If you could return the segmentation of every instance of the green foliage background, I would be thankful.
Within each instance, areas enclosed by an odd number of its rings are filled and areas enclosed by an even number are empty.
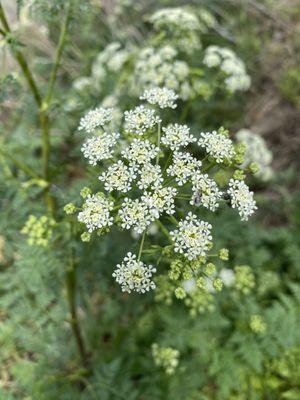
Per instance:
[[[1,78],[0,199],[0,399],[65,400],[112,400],[116,399],[139,400],[165,399],[212,400],[300,399],[300,214],[299,187],[295,160],[291,159],[277,171],[269,184],[253,181],[259,208],[257,215],[248,223],[242,223],[227,209],[214,215],[220,230],[214,233],[217,244],[230,250],[229,267],[249,264],[255,277],[255,288],[246,296],[230,287],[215,295],[215,310],[191,318],[186,307],[176,299],[171,305],[155,302],[154,295],[123,295],[111,276],[113,266],[136,245],[129,235],[113,232],[110,237],[101,237],[87,244],[71,238],[63,222],[56,229],[50,244],[44,248],[29,246],[20,232],[30,214],[45,215],[45,181],[30,175],[41,174],[41,132],[34,100],[16,65],[9,71],[4,65]],[[64,51],[54,92],[48,111],[51,120],[50,191],[57,205],[57,220],[64,220],[63,206],[70,201],[77,201],[80,189],[93,178],[91,170],[87,171],[80,154],[81,137],[76,130],[81,113],[98,104],[112,89],[109,81],[100,94],[78,93],[72,85],[76,78],[88,75],[94,58],[111,41],[118,40],[123,44],[133,41],[142,44],[152,32],[146,17],[154,11],[171,3],[162,0],[147,2],[118,2],[111,11],[99,2],[74,1]],[[207,101],[200,99],[193,101],[186,112],[181,108],[186,123],[203,130],[222,125],[234,130],[244,125],[247,109],[256,99],[264,79],[262,69],[277,30],[285,32],[285,25],[300,18],[299,6],[292,7],[279,17],[275,2],[214,1],[188,2],[189,8],[206,7],[218,21],[217,28],[204,34],[201,39],[205,46],[212,43],[231,47],[244,60],[253,81],[251,91],[229,98],[218,92]],[[3,52],[22,51],[33,71],[41,93],[45,93],[52,65],[51,58],[30,42],[22,30],[25,19],[47,28],[47,36],[51,43],[57,43],[61,24],[69,3],[61,0],[50,1],[38,0],[27,2],[17,1],[19,28],[11,36],[3,38]],[[89,362],[89,369],[82,365],[71,326],[65,281],[70,261],[67,249],[71,249],[76,266],[76,307]],[[291,65],[283,66],[275,80],[279,96],[294,107],[299,106],[299,68],[293,56]],[[155,342],[162,346],[170,346],[180,351],[180,362],[175,374],[168,376],[152,362],[151,345]],[[259,334],[250,329],[249,320],[254,313],[260,315],[266,324],[266,333]],[[288,37],[290,47],[296,52],[300,48],[294,33]],[[124,97],[121,104],[124,110],[133,105],[134,100]],[[271,137],[267,139],[271,148],[276,140]]]

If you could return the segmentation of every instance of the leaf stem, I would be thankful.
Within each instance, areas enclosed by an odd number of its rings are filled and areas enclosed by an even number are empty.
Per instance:
[[[159,158],[160,148],[161,132],[161,122],[158,123],[157,139],[157,146],[159,150],[157,155],[156,158],[156,165],[160,164],[159,163]]]
[[[146,233],[146,229],[143,233],[141,240],[139,251],[137,261],[140,261],[141,256],[144,244]]]

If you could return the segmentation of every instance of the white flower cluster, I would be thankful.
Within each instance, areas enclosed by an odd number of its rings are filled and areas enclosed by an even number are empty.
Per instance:
[[[223,163],[226,159],[230,160],[234,157],[235,153],[233,144],[231,140],[227,136],[222,133],[218,133],[216,130],[211,132],[203,132],[199,135],[201,136],[198,142],[199,146],[205,148],[206,152],[215,159],[216,163]]]
[[[190,73],[188,64],[186,62],[176,59],[177,51],[172,47],[167,45],[158,49],[147,47],[138,52],[137,60],[136,60],[134,68],[134,73],[132,81],[132,92],[135,93],[150,88],[154,86],[159,87],[165,87],[169,89],[174,90],[178,93],[179,97],[185,100],[189,98],[192,92],[191,86],[189,82],[189,75]]]
[[[149,104],[156,105],[163,109],[166,108],[170,108],[174,109],[177,106],[175,102],[178,98],[178,95],[172,90],[165,88],[167,87],[160,88],[156,87],[158,88],[153,88],[145,91],[142,96],[140,96],[141,101],[142,100],[146,100]]]
[[[113,217],[110,216],[110,213],[113,209],[114,203],[106,198],[100,194],[93,195],[88,195],[88,196],[83,206],[83,210],[78,214],[78,220],[86,225],[88,230],[90,233],[97,229],[111,226],[113,222]]]
[[[212,246],[211,225],[190,212],[178,224],[174,215],[176,211],[176,200],[185,200],[194,206],[202,206],[212,211],[217,209],[223,194],[214,180],[205,172],[206,166],[210,167],[210,161],[200,160],[189,152],[180,149],[198,141],[191,133],[188,126],[174,123],[162,128],[163,135],[160,139],[160,117],[148,106],[139,106],[125,113],[125,131],[142,137],[130,139],[125,148],[119,147],[119,158],[111,162],[99,176],[106,194],[100,193],[88,196],[78,216],[78,221],[85,224],[90,234],[95,230],[110,227],[114,222],[126,230],[130,230],[136,235],[143,235],[138,259],[130,253],[117,268],[113,275],[124,291],[134,291],[143,293],[156,287],[150,278],[156,269],[140,261],[146,233],[153,223],[157,224],[165,235],[172,240],[175,252],[180,253],[190,261],[206,255]],[[202,133],[198,143],[218,164],[235,157],[234,145],[224,129],[212,132]],[[111,157],[119,139],[120,134],[104,132],[87,140],[82,147],[83,154],[93,166],[99,161]],[[224,190],[229,196],[232,208],[236,208],[244,221],[257,209],[252,193],[243,181],[231,179],[228,188]],[[145,92],[142,98],[163,108],[168,107],[175,108],[176,93],[165,88],[154,88]],[[159,220],[163,215],[167,215],[169,220],[176,223],[176,228],[169,233]],[[158,135],[153,135],[152,128],[158,124]],[[115,199],[115,205],[108,195],[112,193]]]
[[[179,186],[181,186],[188,182],[188,179],[191,178],[202,165],[202,162],[193,157],[190,153],[186,152],[173,152],[173,163],[169,166],[167,170],[167,174],[174,177]]]
[[[236,208],[238,211],[242,221],[247,221],[248,219],[254,212],[257,209],[255,200],[253,198],[253,192],[249,190],[249,188],[244,181],[237,180],[231,179],[229,183],[229,188],[227,192],[229,195],[231,200],[231,204],[232,208]]]
[[[210,68],[218,66],[226,75],[225,84],[228,90],[233,93],[238,90],[245,91],[249,89],[251,82],[249,75],[247,74],[245,66],[242,60],[230,49],[212,45],[206,48],[203,63]]]
[[[128,50],[121,48],[121,44],[118,42],[113,42],[109,44],[100,52],[92,66],[92,77],[91,75],[92,84],[95,83],[99,86],[101,82],[105,80],[108,71],[115,73],[119,72],[122,68],[124,64],[128,59],[130,54]]]
[[[156,270],[152,265],[146,265],[142,262],[136,259],[136,256],[129,252],[122,262],[122,263],[117,265],[116,269],[112,275],[121,286],[122,291],[130,293],[134,291],[138,293],[144,293],[150,290],[156,289],[155,283],[151,279]]]
[[[108,167],[107,171],[102,173],[99,177],[100,181],[104,182],[105,189],[109,192],[116,190],[120,191],[124,193],[128,192],[131,188],[131,183],[136,177],[135,173],[133,169],[127,166],[119,159],[118,162]]]
[[[193,176],[192,181],[192,189],[193,195],[190,204],[197,206],[201,204],[206,208],[214,212],[219,206],[219,201],[222,197],[223,193],[219,189],[215,181],[206,174],[197,173],[197,174]]]
[[[211,230],[212,226],[207,222],[202,221],[197,218],[197,216],[189,212],[184,220],[179,221],[178,229],[170,232],[175,244],[175,251],[180,253],[184,255],[188,260],[192,260],[200,256],[205,256],[207,252],[210,248],[212,241]]]
[[[78,130],[84,130],[88,133],[91,133],[95,131],[99,126],[103,127],[112,120],[112,108],[104,108],[100,107],[102,108],[94,108],[96,109],[90,111],[82,118],[81,118]]]
[[[187,52],[191,52],[201,47],[199,39],[199,32],[202,27],[197,16],[193,13],[181,7],[175,7],[173,8],[164,8],[157,11],[150,17],[150,21],[153,25],[155,30],[159,32],[163,31],[167,33],[171,34],[169,39],[174,41],[179,48]]]
[[[113,154],[113,149],[120,135],[117,133],[108,133],[104,132],[104,133],[89,139],[84,143],[81,149],[83,153],[84,157],[88,159],[91,165],[96,165],[98,161],[99,161],[111,158]]]
[[[260,170],[254,175],[260,179],[264,181],[268,180],[272,177],[273,173],[272,169],[271,164],[273,157],[272,152],[268,148],[264,139],[260,135],[256,134],[251,131],[246,129],[243,129],[237,132],[236,137],[239,142],[246,144],[247,148],[244,157],[244,162],[241,166],[242,169],[248,166],[253,162],[257,164]]]
[[[172,150],[179,150],[181,146],[182,147],[186,147],[189,143],[193,143],[197,140],[190,133],[190,128],[186,125],[180,125],[176,123],[172,124],[165,128],[162,128],[164,135],[161,139],[162,143],[167,146]]]
[[[125,121],[125,132],[131,133],[139,135],[143,135],[148,130],[152,128],[156,125],[161,122],[161,119],[155,114],[155,110],[146,108],[145,106],[141,105],[132,110],[125,111],[124,115]]]

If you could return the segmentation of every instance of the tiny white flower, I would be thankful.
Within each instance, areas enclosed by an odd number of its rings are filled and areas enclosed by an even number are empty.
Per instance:
[[[113,164],[108,168],[106,172],[104,172],[99,176],[99,180],[104,182],[104,186],[106,190],[110,192],[114,190],[120,191],[124,193],[128,192],[131,188],[131,184],[132,180],[136,178],[136,176],[132,168],[126,166],[120,159],[117,163]]]
[[[161,122],[161,119],[155,114],[155,110],[144,107],[146,106],[141,105],[132,110],[125,111],[124,115],[125,119],[125,131],[129,133],[137,134],[138,135],[142,135],[146,133],[146,131],[152,128],[156,125]]]
[[[88,195],[88,196],[83,206],[83,210],[78,214],[78,221],[83,223],[87,226],[88,232],[92,232],[96,229],[100,229],[106,227],[111,226],[113,222],[113,219],[110,215],[110,211],[113,211],[114,203],[100,194],[96,194],[94,195]]]
[[[226,159],[230,160],[234,157],[235,153],[233,144],[231,140],[223,134],[219,133],[216,130],[211,132],[203,132],[199,135],[201,136],[198,142],[199,146],[205,148],[206,152],[210,155],[215,159],[217,163],[222,163]]]
[[[253,192],[249,190],[249,188],[244,181],[230,179],[229,184],[229,188],[226,192],[230,195],[231,203],[232,208],[236,208],[240,216],[242,221],[247,221],[249,216],[251,216],[257,208],[255,200],[253,198]]]
[[[178,98],[178,94],[177,96],[174,91],[165,87],[164,88],[160,88],[156,87],[158,88],[154,88],[146,90],[140,98],[141,100],[145,100],[150,104],[157,105],[162,109],[166,108],[170,108],[174,109],[177,106],[175,102]]]
[[[156,285],[151,279],[156,270],[152,265],[147,265],[142,262],[137,260],[135,255],[129,252],[124,259],[122,263],[117,265],[115,270],[112,275],[115,279],[121,286],[122,291],[130,293],[134,291],[138,293],[144,293],[150,290],[155,289]]]
[[[100,107],[102,108],[97,108],[88,112],[85,116],[81,118],[78,130],[84,130],[89,133],[93,132],[96,128],[100,126],[102,127],[104,126],[112,120],[113,116],[113,109],[111,108],[104,108]]]
[[[206,174],[196,173],[192,178],[192,188],[193,194],[192,198],[190,202],[191,205],[196,205],[202,204],[206,208],[214,212],[219,206],[218,200],[222,197],[223,193],[219,189],[215,181]]]
[[[175,251],[180,253],[190,260],[192,260],[200,256],[205,256],[210,247],[212,239],[211,232],[212,227],[209,223],[199,220],[196,215],[189,212],[184,220],[179,221],[178,228],[170,233],[172,237],[175,244]]]
[[[175,123],[176,124],[171,124],[167,127],[162,128],[164,134],[161,139],[161,142],[172,150],[178,150],[181,148],[179,147],[184,147],[191,143],[195,142],[197,140],[190,133],[190,128],[186,125],[182,125]]]
[[[96,165],[98,161],[99,161],[111,158],[113,154],[113,148],[116,144],[117,140],[120,135],[117,133],[103,133],[103,134],[91,138],[86,141],[83,145],[81,149],[83,153],[84,157],[88,159],[91,165]]]
[[[151,215],[147,206],[144,202],[138,199],[133,200],[128,198],[125,198],[120,209],[118,214],[120,218],[122,228],[129,229],[133,228],[137,233],[143,233],[153,220],[153,216]]]
[[[141,189],[146,189],[149,187],[156,188],[162,185],[163,179],[161,169],[162,168],[158,165],[153,165],[149,163],[150,164],[146,163],[148,164],[143,165],[139,172],[140,177],[138,181],[137,182],[137,186]]]
[[[173,155],[173,163],[169,166],[167,170],[167,174],[174,177],[179,186],[181,186],[187,182],[189,178],[191,178],[202,165],[201,161],[193,157],[190,153],[184,152],[175,152]]]
[[[127,148],[122,151],[122,156],[128,160],[130,164],[135,167],[149,163],[153,159],[155,158],[159,151],[159,149],[153,144],[152,144],[147,140],[141,140],[135,138]]]

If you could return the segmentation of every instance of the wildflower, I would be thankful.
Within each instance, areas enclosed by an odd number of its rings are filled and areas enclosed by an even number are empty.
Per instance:
[[[187,182],[189,177],[190,178],[196,173],[197,169],[201,167],[202,164],[200,160],[195,159],[190,153],[186,152],[174,152],[173,157],[173,161],[172,165],[167,168],[167,174],[174,177],[179,186],[181,186]]]
[[[137,233],[143,233],[153,220],[153,216],[151,215],[147,206],[144,202],[138,199],[133,200],[128,198],[125,198],[120,209],[118,214],[121,220],[121,226],[125,229],[129,229],[133,228]]]
[[[128,132],[139,135],[143,135],[148,130],[152,128],[156,125],[161,122],[161,119],[156,115],[154,110],[146,108],[145,106],[141,105],[132,110],[125,111],[124,115],[125,119],[125,131]]]
[[[152,343],[152,354],[156,365],[161,367],[165,370],[166,374],[171,375],[174,373],[179,363],[179,355],[180,355],[179,351],[170,347],[159,347],[156,343]]]
[[[205,174],[196,173],[192,178],[192,188],[193,194],[192,198],[190,202],[191,205],[197,205],[202,204],[206,208],[214,212],[219,206],[218,202],[223,193],[219,189],[215,181]]]
[[[222,163],[226,159],[231,160],[235,153],[233,144],[231,140],[223,134],[216,131],[210,132],[202,132],[200,135],[201,137],[198,142],[199,146],[205,148],[206,152],[210,155],[215,159],[217,163]]]
[[[91,239],[91,234],[87,232],[83,232],[81,235],[81,238],[82,242],[89,242]]]
[[[142,201],[146,204],[149,209],[150,214],[154,216],[154,218],[158,219],[161,213],[165,212],[170,215],[174,214],[175,208],[174,199],[177,193],[177,189],[172,187],[160,187],[155,189],[153,193],[145,192],[142,197]]]
[[[112,116],[113,110],[112,108],[107,108],[107,109],[100,107],[102,108],[95,108],[95,109],[88,112],[85,116],[81,118],[78,130],[84,130],[88,133],[94,132],[96,128],[100,126],[102,127],[104,126],[112,120]]]
[[[161,171],[161,167],[158,165],[153,165],[149,163],[142,166],[141,170],[139,172],[140,177],[137,183],[139,189],[145,189],[149,187],[156,188],[160,187],[163,181],[163,179]]]
[[[167,127],[162,128],[164,134],[161,139],[161,142],[172,150],[178,150],[181,148],[179,147],[184,147],[191,143],[195,142],[196,140],[189,132],[191,131],[190,130],[187,125],[180,125],[176,123],[177,124],[172,124]]]
[[[222,291],[223,286],[223,282],[221,278],[216,278],[213,282],[213,286],[216,291]]]
[[[151,279],[156,270],[152,265],[145,265],[143,262],[136,259],[136,256],[129,252],[124,259],[122,263],[117,265],[115,270],[112,275],[115,279],[121,286],[122,291],[130,293],[134,291],[138,293],[144,293],[150,290],[155,289],[156,285]]]
[[[178,225],[178,229],[170,232],[175,244],[175,251],[180,253],[190,260],[192,260],[199,256],[205,256],[211,245],[212,236],[211,235],[211,230],[212,226],[208,223],[197,219],[196,215],[189,212],[184,220],[181,220]]]
[[[186,297],[186,293],[184,289],[185,288],[179,287],[178,286],[175,290],[175,297],[178,299],[184,299]]]
[[[91,189],[87,187],[83,187],[80,192],[80,196],[85,199],[86,198],[92,193]]]
[[[117,133],[105,133],[100,136],[93,137],[87,140],[83,145],[81,149],[83,153],[84,157],[88,159],[91,165],[96,165],[98,161],[108,159],[112,157],[113,152],[112,148],[116,145],[117,139],[121,136]]]
[[[137,167],[149,163],[149,161],[155,158],[160,150],[156,146],[152,144],[147,140],[134,139],[131,143],[130,146],[123,150],[122,153],[123,157],[127,159],[132,167]]]
[[[224,261],[228,261],[229,259],[229,250],[225,248],[223,248],[219,250],[219,258]]]
[[[104,186],[107,191],[112,192],[113,190],[117,190],[124,193],[128,192],[131,188],[131,184],[132,180],[136,178],[136,176],[132,168],[126,166],[120,159],[117,163],[113,164],[109,167],[106,172],[104,172],[99,176],[99,180],[104,182]]]
[[[141,101],[142,100],[146,100],[149,104],[158,105],[161,109],[167,108],[171,108],[173,109],[177,107],[176,103],[174,102],[178,99],[178,95],[176,95],[174,91],[166,88],[167,87],[160,88],[156,87],[158,88],[154,88],[147,90],[145,90],[142,96],[140,96]]]
[[[78,221],[86,225],[89,233],[93,232],[95,229],[99,229],[111,226],[113,222],[113,219],[110,215],[110,211],[113,211],[114,203],[110,200],[104,197],[101,193],[98,193],[94,195],[88,195],[83,207],[82,211],[78,213]]]
[[[242,221],[247,221],[249,216],[251,216],[257,208],[255,200],[253,198],[253,192],[249,190],[249,188],[244,181],[235,180],[230,178],[229,184],[229,188],[227,191],[231,199],[231,204],[232,208],[236,208],[237,209]]]

